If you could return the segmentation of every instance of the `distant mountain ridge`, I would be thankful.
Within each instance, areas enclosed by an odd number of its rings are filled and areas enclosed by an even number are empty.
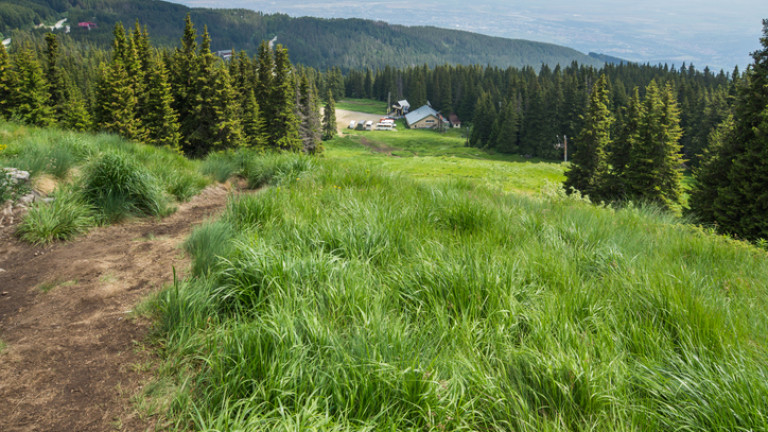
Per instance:
[[[410,27],[360,19],[293,18],[283,14],[267,14],[241,9],[220,9],[192,8],[159,0],[0,0],[0,32],[7,37],[16,28],[32,29],[33,24],[52,21],[67,16],[73,39],[109,46],[113,25],[120,20],[128,27],[137,20],[148,27],[152,40],[161,45],[176,45],[182,33],[184,16],[189,12],[198,29],[207,26],[212,38],[214,50],[236,49],[254,53],[260,42],[277,37],[277,42],[287,47],[294,62],[321,69],[337,66],[343,69],[380,68],[385,66],[404,67],[415,65],[474,64],[508,67],[568,65],[575,61],[583,65],[602,66],[604,61],[563,46],[525,40],[494,37],[462,31],[430,27]],[[84,21],[97,23],[99,28],[87,30],[76,25]]]
[[[589,56],[604,62],[604,63],[617,65],[633,63],[624,59],[601,53],[589,52],[588,55]]]

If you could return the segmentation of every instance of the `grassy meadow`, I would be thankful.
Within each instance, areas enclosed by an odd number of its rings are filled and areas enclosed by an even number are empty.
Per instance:
[[[89,135],[0,123],[0,165],[30,170],[35,180],[55,183],[53,203],[34,205],[20,228],[20,235],[33,243],[67,239],[92,227],[132,216],[161,216],[211,182],[238,177],[257,192],[233,196],[222,216],[195,229],[183,246],[191,261],[190,275],[157,293],[141,308],[154,318],[152,341],[163,356],[156,379],[136,403],[161,416],[164,429],[222,431],[768,431],[768,254],[764,249],[723,237],[650,207],[606,208],[562,193],[563,164],[489,153],[464,146],[461,131],[354,132],[327,142],[324,157],[232,151],[213,154],[201,161],[191,161],[165,150],[134,144],[108,134]]]
[[[448,179],[467,180],[507,192],[534,194],[561,184],[564,179],[564,165],[556,162],[524,158],[518,155],[505,155],[465,146],[465,129],[450,129],[441,133],[428,130],[408,130],[402,121],[398,121],[398,131],[356,131],[345,129],[343,136],[326,143],[326,157],[346,161],[352,164],[369,163],[377,169],[388,172],[397,172],[428,181]]]
[[[577,431],[655,430],[700,431],[768,430],[768,359],[766,355],[768,256],[764,250],[716,235],[649,208],[614,209],[598,207],[556,191],[511,195],[484,181],[460,177],[461,167],[425,183],[395,165],[387,167],[375,154],[356,164],[354,137],[330,143],[328,157],[269,171],[289,175],[267,176],[272,187],[232,200],[222,218],[195,230],[185,245],[193,261],[192,276],[161,292],[150,304],[157,316],[156,340],[165,355],[164,379],[154,390],[165,398],[172,424],[179,430],[363,431],[460,431],[464,430]]]
[[[371,114],[379,114],[383,116],[387,114],[388,111],[386,102],[382,102],[377,100],[367,99],[346,99],[344,100],[336,101],[336,108],[344,110],[353,111]]]

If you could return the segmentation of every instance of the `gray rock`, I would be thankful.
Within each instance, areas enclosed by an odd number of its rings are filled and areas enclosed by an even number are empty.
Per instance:
[[[3,168],[3,171],[10,176],[8,176],[10,180],[13,184],[24,183],[28,183],[30,180],[30,173],[26,171],[21,170],[14,168]]]
[[[30,193],[19,198],[18,203],[22,205],[29,205],[36,201],[37,197],[35,193]]]

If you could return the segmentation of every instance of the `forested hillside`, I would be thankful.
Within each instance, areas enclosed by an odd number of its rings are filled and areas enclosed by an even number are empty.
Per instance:
[[[66,17],[71,28],[70,37],[104,47],[112,41],[111,30],[116,22],[132,23],[137,19],[147,26],[155,42],[162,46],[176,45],[184,17],[188,13],[199,26],[208,26],[212,41],[212,51],[232,49],[255,53],[261,41],[275,38],[289,50],[294,61],[301,64],[322,69],[337,65],[344,70],[365,67],[382,67],[386,65],[397,67],[426,64],[476,64],[515,67],[566,64],[576,61],[582,64],[598,66],[604,62],[572,49],[556,45],[529,41],[504,39],[465,32],[428,27],[408,27],[358,19],[346,19],[294,18],[279,14],[272,15],[240,9],[219,9],[191,8],[167,2],[150,0],[60,0],[52,1],[30,0],[0,1],[0,32],[8,38],[14,29],[30,30],[36,23],[52,24],[56,19]],[[90,30],[78,27],[77,22],[95,22],[99,26]]]

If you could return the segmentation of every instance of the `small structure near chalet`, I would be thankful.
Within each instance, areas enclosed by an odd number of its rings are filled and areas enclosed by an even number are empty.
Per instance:
[[[230,60],[233,56],[234,54],[234,50],[230,49],[231,50],[225,50],[217,51],[216,50],[215,55],[221,58],[226,61],[226,60]]]
[[[98,28],[98,26],[96,23],[88,21],[84,22],[78,22],[78,27],[87,29],[88,30]]]
[[[450,123],[453,128],[460,128],[461,126],[461,122],[457,115],[455,113],[451,113],[448,117]]]
[[[397,118],[402,117],[409,113],[411,106],[407,100],[400,100],[392,106],[392,115]]]
[[[441,129],[448,126],[448,120],[429,105],[425,105],[413,111],[412,111],[405,115],[406,125],[412,129]]]

